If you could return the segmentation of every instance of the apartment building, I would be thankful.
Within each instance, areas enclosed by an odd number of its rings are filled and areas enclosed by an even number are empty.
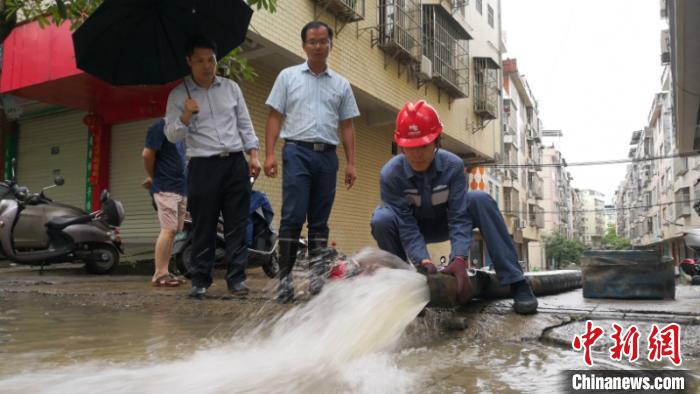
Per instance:
[[[589,189],[579,189],[578,194],[581,202],[580,207],[580,212],[582,219],[582,241],[588,248],[599,249],[602,245],[602,238],[605,233],[605,206],[604,195],[597,191]]]
[[[570,239],[574,237],[572,204],[571,177],[570,173],[565,169],[566,161],[562,156],[561,152],[552,145],[543,148],[543,168],[542,172],[544,197],[541,203],[544,213],[544,223],[543,234],[552,235],[558,233]]]
[[[699,46],[694,36],[688,34],[686,29],[698,20],[698,3],[681,0],[661,0],[661,17],[669,21],[669,29],[660,31],[662,73],[660,80],[660,89],[652,99],[645,127],[632,133],[629,156],[639,161],[628,165],[625,178],[618,189],[616,197],[618,234],[631,239],[636,247],[653,247],[665,255],[673,257],[677,263],[694,252],[686,248],[683,239],[683,234],[686,229],[700,225],[700,219],[691,206],[700,196],[696,183],[700,175],[700,159],[692,155],[693,150],[697,151],[697,117],[700,111],[697,98],[687,94],[688,89],[697,87],[698,66],[696,62]],[[663,158],[650,161],[651,157]]]
[[[525,77],[519,72],[516,59],[505,59],[503,63],[504,80],[503,117],[503,162],[514,167],[507,167],[502,170],[503,188],[503,212],[521,260],[527,263],[528,269],[543,269],[545,251],[541,239],[541,233],[545,226],[544,210],[540,203],[544,196],[541,168],[543,150],[541,137],[542,123],[539,117],[537,103]]]
[[[671,68],[666,63],[661,78],[661,90],[652,98],[646,128],[632,133],[630,156],[640,161],[629,165],[625,179],[618,190],[616,203],[618,210],[618,234],[630,238],[634,246],[653,247],[668,256],[673,256],[678,262],[690,252],[686,250],[682,237],[684,230],[690,227],[700,225],[700,219],[691,207],[700,194],[695,187],[695,182],[700,176],[700,160],[696,157],[678,157],[679,151],[673,120],[673,101],[670,92],[673,86]],[[652,157],[665,157],[658,160],[648,160]]]

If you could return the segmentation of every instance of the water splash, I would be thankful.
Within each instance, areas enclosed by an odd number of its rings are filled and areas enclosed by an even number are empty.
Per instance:
[[[429,295],[424,276],[405,270],[380,269],[375,274],[329,284],[320,295],[310,301],[287,312],[276,320],[258,324],[253,331],[238,332],[228,341],[206,349],[200,349],[184,359],[175,361],[158,361],[146,364],[112,365],[97,362],[23,374],[0,381],[0,386],[9,392],[62,393],[160,393],[230,393],[234,392],[263,393],[302,392],[306,393],[349,392],[409,392],[422,377],[397,367],[392,352],[405,329],[428,302]]]

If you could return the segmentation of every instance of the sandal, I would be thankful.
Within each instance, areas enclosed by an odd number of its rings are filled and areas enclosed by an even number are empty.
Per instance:
[[[175,287],[180,286],[181,282],[177,279],[173,277],[169,274],[166,274],[161,276],[154,281],[152,281],[154,287]]]
[[[181,284],[183,284],[187,282],[187,281],[184,277],[175,275],[176,274],[171,273],[167,274],[173,279],[177,281]]]

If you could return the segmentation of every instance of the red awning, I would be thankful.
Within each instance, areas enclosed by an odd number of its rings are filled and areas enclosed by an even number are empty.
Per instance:
[[[42,29],[37,22],[17,26],[3,43],[2,66],[2,75],[0,81],[0,93],[12,95],[45,103],[53,104],[95,113],[101,116],[105,122],[111,124],[148,118],[164,116],[168,92],[174,87],[177,82],[161,86],[139,86],[115,87],[85,73],[76,67],[69,23],[65,23],[58,27],[51,25]]]

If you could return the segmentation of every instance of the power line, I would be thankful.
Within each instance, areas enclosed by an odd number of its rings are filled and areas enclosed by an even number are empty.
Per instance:
[[[677,204],[688,203],[692,203],[700,201],[700,199],[694,199],[692,200],[683,200],[664,203],[660,203],[648,205],[644,205],[624,207],[617,207],[601,209],[583,210],[576,210],[554,211],[545,211],[533,212],[517,210],[501,210],[502,213],[521,213],[525,214],[534,213],[547,213],[551,214],[572,213],[605,213],[613,211],[622,211],[629,210],[650,208],[662,206],[667,206]]]
[[[604,165],[615,164],[633,163],[668,159],[672,158],[700,156],[700,152],[692,152],[688,153],[682,153],[660,156],[651,156],[640,158],[593,161],[562,163],[518,164],[481,163],[470,163],[470,166],[474,167],[479,166],[483,167],[506,168],[518,168],[541,167],[561,167],[584,166]]]

